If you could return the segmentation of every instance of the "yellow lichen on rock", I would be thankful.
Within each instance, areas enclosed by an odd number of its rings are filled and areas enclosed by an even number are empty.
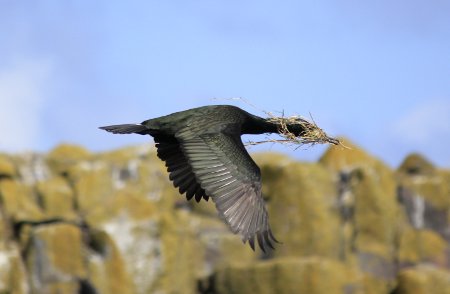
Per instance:
[[[25,294],[29,293],[29,288],[27,282],[27,275],[25,266],[22,259],[18,248],[13,242],[9,242],[9,244],[6,244],[0,241],[0,293],[10,293]]]
[[[372,166],[376,165],[379,161],[378,159],[370,155],[361,148],[349,140],[345,138],[339,138],[339,140],[349,148],[345,148],[339,145],[335,146],[330,146],[322,156],[319,161],[322,164],[331,169],[336,170],[342,170],[360,167],[363,166]]]
[[[102,231],[94,230],[89,235],[90,255],[88,255],[87,268],[88,268],[89,280],[98,293],[120,293],[127,294],[136,293],[136,289],[127,271],[125,261],[109,235]]]
[[[173,212],[173,215],[167,214],[163,214],[160,219],[161,241],[161,270],[160,275],[151,292],[182,293],[196,293],[197,287],[196,278],[201,271],[203,266],[202,257],[204,253],[199,240],[189,223],[191,221],[186,211],[181,210]],[[183,223],[183,226],[178,225]]]
[[[425,158],[421,155],[416,153],[414,153],[407,156],[401,164],[398,169],[401,173],[408,174],[414,176],[430,176],[436,173],[436,169],[432,163]]]
[[[73,182],[74,191],[76,199],[75,205],[80,215],[88,219],[92,223],[92,214],[100,209],[102,211],[107,214],[113,199],[114,192],[110,172],[106,165],[99,163],[100,164],[89,163],[83,170],[78,172],[76,178]]]
[[[355,177],[357,177],[352,185],[352,192],[355,196],[354,216],[356,237],[355,242],[356,247],[364,251],[379,247],[370,245],[374,243],[383,244],[384,248],[381,253],[379,249],[372,253],[380,254],[389,259],[393,253],[393,244],[397,228],[396,226],[398,214],[398,206],[396,200],[395,181],[389,179],[389,172],[385,171],[386,175],[380,173],[376,176],[369,170],[363,169],[359,169]]]
[[[0,174],[0,293],[127,293],[313,293],[373,294],[386,293],[450,293],[448,263],[450,210],[450,171],[437,169],[418,156],[410,157],[395,174],[388,166],[349,142],[343,142],[352,148],[331,147],[317,163],[303,163],[281,154],[252,154],[262,173],[262,190],[269,214],[269,221],[275,236],[283,244],[274,244],[276,249],[264,255],[258,247],[255,253],[219,219],[213,201],[197,203],[193,200],[189,202],[173,187],[163,162],[158,159],[154,148],[133,147],[93,155],[81,147],[67,145],[59,146],[46,156],[49,168],[40,155],[23,158],[0,157],[0,170],[4,158],[8,163]]]
[[[40,220],[44,218],[44,214],[36,203],[35,194],[34,196],[33,192],[30,187],[24,185],[17,181],[8,179],[0,181],[0,201],[6,218],[11,218],[17,221],[27,220],[28,221],[35,221]]]
[[[60,224],[41,225],[32,230],[30,241],[34,246],[29,253],[29,262],[35,266],[41,264],[43,277],[55,275],[67,275],[82,278],[86,278],[86,271],[83,262],[83,243],[80,229],[76,226],[69,224]]]
[[[17,174],[16,168],[15,167],[10,157],[4,154],[0,154],[0,178],[3,177],[8,177],[12,178],[16,176]]]
[[[77,145],[61,144],[55,148],[48,154],[46,159],[47,163],[51,169],[53,171],[57,174],[64,175],[68,175],[72,172],[73,168],[77,165],[82,161],[89,159],[91,155],[89,151],[82,147]]]
[[[227,267],[219,271],[217,275],[217,293],[260,293],[265,294],[276,293],[284,294],[297,293],[320,294],[324,293],[331,294],[353,293],[358,294],[363,293],[363,286],[361,283],[361,277],[355,268],[350,268],[339,262],[324,258],[311,257],[307,258],[280,258],[262,262],[252,265],[231,264]]]
[[[402,294],[446,294],[450,293],[450,272],[438,269],[428,266],[418,266],[420,267],[406,269],[401,271],[398,276],[398,285],[397,289],[395,293]]]
[[[417,154],[412,154],[405,159],[397,171],[397,176],[400,184],[404,187],[412,191],[416,194],[423,198],[435,207],[439,207],[441,209],[450,209],[450,177],[448,171],[441,171],[435,168],[431,163],[421,156]]]
[[[284,243],[278,246],[274,256],[301,256],[320,255],[338,258],[340,249],[339,220],[335,207],[336,193],[333,189],[335,185],[332,174],[318,164],[298,163],[293,162],[285,165],[283,169],[278,170],[276,179],[268,180],[272,186],[266,194],[271,225],[276,238]],[[264,178],[267,170],[266,165],[261,166]]]
[[[41,181],[36,184],[36,189],[38,196],[38,202],[42,208],[47,218],[63,218],[69,220],[75,219],[76,215],[74,208],[75,202],[74,193],[72,189],[64,178],[57,176],[44,181]]]
[[[40,289],[35,289],[36,293],[60,294],[61,293],[81,293],[80,284],[77,280],[72,280],[74,281],[62,282],[57,282],[53,283],[47,287],[46,287],[44,291],[38,290]]]
[[[419,230],[410,228],[402,232],[400,240],[399,257],[400,264],[407,264],[405,265],[416,264],[422,262],[431,262],[437,265],[440,265],[444,267],[447,265],[447,254],[448,243],[441,236],[430,230]]]
[[[79,282],[88,278],[85,263],[84,246],[82,233],[79,227],[71,224],[59,223],[50,223],[32,226],[28,231],[30,235],[24,248],[27,268],[29,271],[29,280],[32,293],[72,293],[70,289],[78,289]]]

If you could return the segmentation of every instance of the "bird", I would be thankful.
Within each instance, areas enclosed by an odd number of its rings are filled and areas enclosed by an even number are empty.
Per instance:
[[[241,139],[242,134],[252,134],[279,133],[281,123],[254,115],[236,106],[230,105],[208,105],[173,113],[168,115],[146,120],[139,124],[124,124],[104,126],[98,128],[116,134],[132,134],[149,135],[153,137],[157,151],[157,155],[165,164],[174,187],[179,189],[179,193],[186,195],[187,200],[195,199],[196,201],[212,199],[220,216],[234,234],[240,235],[244,244],[248,242],[254,252],[256,240],[262,252],[274,248],[273,243],[280,243],[274,236],[270,226],[268,214],[261,191],[262,186],[260,169],[250,156]],[[285,125],[289,131],[296,136],[300,136],[305,133],[305,126],[293,123]]]

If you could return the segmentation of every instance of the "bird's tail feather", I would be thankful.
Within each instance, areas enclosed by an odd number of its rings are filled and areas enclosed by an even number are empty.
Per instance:
[[[116,134],[128,134],[135,133],[143,135],[148,134],[149,134],[149,129],[143,125],[137,124],[122,124],[120,125],[114,125],[99,127],[101,129]]]

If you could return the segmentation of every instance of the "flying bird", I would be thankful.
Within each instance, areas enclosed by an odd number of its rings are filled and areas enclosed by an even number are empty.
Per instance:
[[[248,134],[279,133],[281,127],[280,122],[253,115],[235,106],[227,105],[213,105],[191,109],[144,121],[139,124],[125,124],[105,126],[99,128],[115,134],[132,134],[149,135],[153,137],[157,148],[157,156],[165,162],[170,179],[181,194],[185,193],[188,200],[195,198],[196,201],[212,199],[221,217],[229,227],[233,233],[241,236],[244,243],[248,242],[255,251],[255,238],[264,253],[269,247],[273,249],[273,242],[279,243],[274,236],[269,225],[268,215],[261,192],[261,174],[259,168],[250,156],[241,140],[241,135]],[[300,137],[306,133],[305,125],[296,123],[288,123],[283,126],[293,135]],[[329,143],[336,144],[337,140],[327,137]]]

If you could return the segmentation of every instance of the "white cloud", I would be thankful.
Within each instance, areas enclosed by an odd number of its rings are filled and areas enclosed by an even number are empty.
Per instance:
[[[47,60],[17,59],[0,69],[0,132],[1,136],[0,145],[0,150],[13,152],[29,150],[36,146],[36,142],[39,138],[41,121],[40,114],[47,96],[47,85],[49,81],[52,70],[52,64]]]
[[[428,144],[432,141],[442,143],[441,139],[446,138],[450,138],[450,100],[431,100],[426,103],[417,106],[400,118],[394,125],[393,131],[398,137],[403,139],[407,143],[411,143],[421,145]]]

